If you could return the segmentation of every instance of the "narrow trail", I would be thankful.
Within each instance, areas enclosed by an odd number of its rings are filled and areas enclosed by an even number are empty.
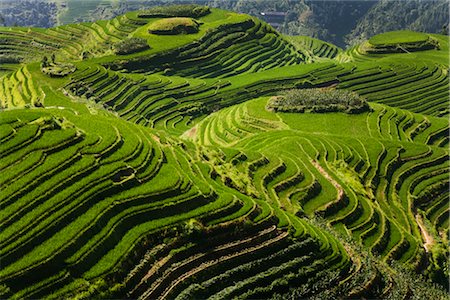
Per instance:
[[[329,175],[327,171],[323,169],[323,168],[317,161],[313,160],[311,162],[316,169],[335,187],[337,189],[338,193],[338,199],[340,199],[343,197],[344,193],[344,191],[341,185],[337,182]]]
[[[418,214],[416,216],[416,220],[422,235],[425,242],[423,245],[427,253],[428,252],[429,252],[434,243],[434,239],[427,231],[423,223],[423,221],[422,217]]]
[[[197,126],[195,126],[193,127],[185,132],[184,132],[182,136],[184,136],[188,138],[189,139],[194,140],[196,136],[197,132]]]

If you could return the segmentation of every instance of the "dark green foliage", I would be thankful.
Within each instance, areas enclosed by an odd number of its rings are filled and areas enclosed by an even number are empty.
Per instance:
[[[23,59],[23,58],[17,55],[0,55],[0,63],[20,63]]]
[[[49,65],[47,56],[44,56],[41,62],[41,67],[44,68],[48,66]]]
[[[277,112],[311,112],[315,113],[334,112],[343,112],[352,114],[365,112],[370,110],[370,108],[366,101],[356,93],[344,90],[339,90],[326,88],[320,89],[314,88],[316,89],[295,89],[287,91],[279,96],[272,97],[269,101],[266,107],[269,110]]]
[[[114,45],[114,50],[116,54],[122,55],[129,54],[142,51],[150,48],[150,47],[145,39],[141,38],[130,38],[121,41],[115,44]]]
[[[188,5],[175,5],[155,7],[144,11],[138,14],[138,16],[143,18],[160,17],[189,17],[196,18],[204,16],[210,13],[210,9],[208,6],[204,6],[193,4]]]
[[[0,19],[0,26],[24,26],[47,27],[53,27],[57,22],[58,6],[56,2],[50,1],[14,1],[4,0],[1,1],[0,10],[1,14]]]
[[[199,26],[198,22],[190,18],[178,17],[174,18],[163,19],[158,21],[152,24],[149,28],[149,32],[153,34],[167,35],[188,34],[194,33],[198,32]]]
[[[70,63],[48,63],[47,57],[45,55],[41,66],[41,70],[43,73],[52,77],[64,77],[76,71],[76,66]]]
[[[406,29],[423,32],[436,33],[440,32],[443,25],[448,23],[449,17],[448,2],[443,0],[423,1],[418,0],[402,1],[390,1],[382,0],[377,3],[360,18],[356,26],[345,38],[348,44],[355,44],[374,35],[381,33],[395,30]]]

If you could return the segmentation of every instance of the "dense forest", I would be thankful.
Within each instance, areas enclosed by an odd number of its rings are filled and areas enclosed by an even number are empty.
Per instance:
[[[51,1],[32,1],[28,0],[20,1],[11,1],[8,0],[0,2],[0,26],[30,26],[49,27],[54,26],[57,20],[56,18],[58,9],[56,3]]]

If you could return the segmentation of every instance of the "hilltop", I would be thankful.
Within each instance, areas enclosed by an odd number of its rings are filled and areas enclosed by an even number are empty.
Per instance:
[[[190,5],[133,11],[109,20],[71,24],[46,29],[29,27],[0,27],[0,115],[1,225],[0,236],[0,298],[65,298],[220,299],[241,298],[393,298],[446,299],[448,278],[449,196],[449,81],[448,36],[400,30],[380,35],[345,50],[327,42],[304,36],[287,37],[256,17],[204,6]],[[336,109],[326,109],[330,102]]]

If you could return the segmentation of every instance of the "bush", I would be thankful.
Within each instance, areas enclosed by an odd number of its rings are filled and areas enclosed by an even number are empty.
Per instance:
[[[326,88],[314,88],[310,89],[295,89],[287,91],[282,95],[271,97],[266,107],[270,111],[279,112],[310,112],[314,113],[337,112],[343,112],[351,114],[364,112],[370,110],[370,108],[366,101],[355,92]]]
[[[140,38],[130,38],[121,41],[115,44],[114,45],[114,51],[116,54],[121,55],[129,54],[142,51],[151,48],[148,44],[146,39]]]
[[[17,63],[21,63],[23,60],[23,58],[19,56],[15,55],[7,54],[9,55],[0,55],[0,63],[10,63],[14,64]]]
[[[193,19],[189,18],[182,18],[178,17],[176,18],[169,18],[160,20],[150,25],[149,30],[150,33],[155,34],[167,35],[186,34],[194,33],[198,32],[199,23]]]
[[[76,71],[76,66],[70,63],[60,63],[48,64],[48,62],[45,66],[44,62],[41,67],[41,71],[45,74],[50,76],[51,77],[64,77]]]
[[[189,17],[196,18],[204,16],[211,12],[209,7],[199,5],[191,4],[189,5],[175,5],[155,7],[138,13],[138,17],[144,18],[159,17]]]

